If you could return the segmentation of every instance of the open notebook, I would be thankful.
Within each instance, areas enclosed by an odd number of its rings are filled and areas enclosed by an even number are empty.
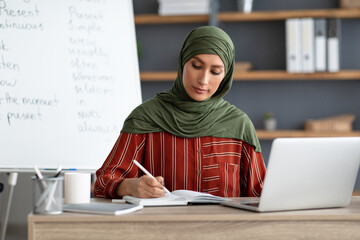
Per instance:
[[[136,204],[144,206],[164,206],[177,205],[200,204],[216,204],[229,199],[221,197],[215,196],[211,194],[198,192],[189,190],[175,190],[169,194],[165,194],[165,196],[160,198],[139,198],[131,196],[124,196],[122,200],[114,199],[113,198],[113,202],[121,201],[124,200],[129,203]]]

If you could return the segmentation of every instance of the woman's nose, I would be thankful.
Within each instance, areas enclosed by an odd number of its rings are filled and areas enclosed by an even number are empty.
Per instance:
[[[209,83],[209,79],[210,75],[209,75],[208,71],[204,71],[206,70],[202,71],[198,79],[198,82],[203,85],[207,85]]]

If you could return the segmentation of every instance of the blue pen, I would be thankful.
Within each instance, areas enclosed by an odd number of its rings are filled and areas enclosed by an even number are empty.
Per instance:
[[[61,170],[68,171],[77,171],[77,169],[75,168],[66,168]],[[44,170],[49,171],[53,171],[58,169],[52,168],[44,168]]]

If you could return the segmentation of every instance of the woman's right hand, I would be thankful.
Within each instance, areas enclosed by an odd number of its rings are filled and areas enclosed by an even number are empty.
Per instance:
[[[130,195],[132,196],[142,198],[155,198],[164,196],[165,192],[163,188],[163,181],[164,183],[163,177],[159,176],[155,178],[158,180],[155,180],[149,176],[145,175],[138,178],[129,178],[125,179],[119,184],[117,189],[116,191],[119,197],[120,196]]]

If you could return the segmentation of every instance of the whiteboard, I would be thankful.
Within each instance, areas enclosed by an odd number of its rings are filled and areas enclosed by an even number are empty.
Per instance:
[[[132,0],[0,0],[0,169],[32,169],[35,164],[42,168],[55,168],[60,165],[64,168],[91,169],[98,169],[105,160],[117,138],[127,115],[142,101],[138,65]]]

